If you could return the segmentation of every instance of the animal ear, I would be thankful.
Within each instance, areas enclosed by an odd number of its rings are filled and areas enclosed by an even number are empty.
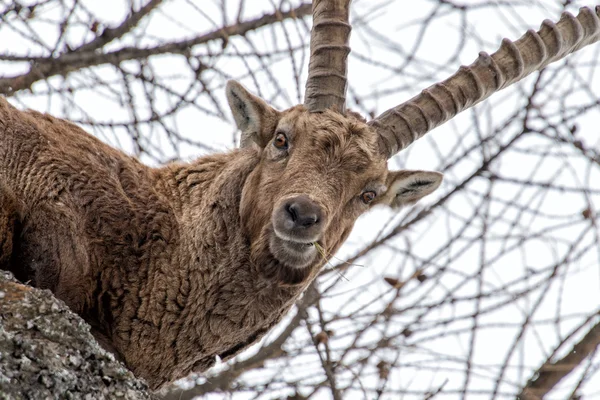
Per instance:
[[[401,171],[392,171],[389,173],[386,185],[388,189],[384,195],[376,202],[379,204],[386,204],[396,209],[416,203],[420,199],[436,190],[440,185],[444,175],[438,172],[424,171],[403,170]]]
[[[247,147],[255,143],[262,147],[266,146],[271,137],[279,118],[279,112],[270,106],[263,100],[247,91],[242,85],[235,81],[227,81],[226,90],[226,96],[235,121],[241,132],[240,148]]]

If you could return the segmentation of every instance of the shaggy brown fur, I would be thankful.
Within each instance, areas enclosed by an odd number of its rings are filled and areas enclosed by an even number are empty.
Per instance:
[[[133,372],[147,380],[153,389],[193,372],[201,372],[213,365],[217,356],[226,361],[259,339],[278,322],[322,267],[323,260],[316,256],[309,266],[300,268],[272,255],[270,241],[274,240],[271,216],[283,200],[303,193],[321,207],[325,219],[319,241],[326,251],[333,254],[349,233],[357,217],[368,208],[360,195],[366,190],[375,191],[385,199],[385,186],[396,184],[394,173],[387,174],[386,161],[377,151],[375,136],[362,121],[330,112],[320,115],[310,114],[301,106],[279,113],[232,82],[228,89],[237,123],[258,143],[240,150],[204,157],[192,162],[149,168],[119,151],[109,147],[71,123],[32,111],[19,111],[0,97],[0,267],[13,271],[18,279],[52,291],[91,324],[96,336],[103,345],[122,359]],[[420,196],[433,190],[420,188],[440,185],[431,172],[403,173],[419,177],[401,187]],[[275,132],[285,132],[291,145],[285,154],[271,144]],[[393,204],[398,195],[385,200]]]

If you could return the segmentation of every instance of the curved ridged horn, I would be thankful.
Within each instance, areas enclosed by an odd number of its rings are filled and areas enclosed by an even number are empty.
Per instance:
[[[585,46],[600,40],[600,5],[593,11],[588,7],[581,8],[577,18],[567,12],[563,13],[558,24],[545,19],[538,32],[531,30],[515,42],[504,39],[499,50],[492,55],[482,52],[474,63],[467,67],[463,66],[454,75],[442,82],[434,84],[410,100],[381,114],[368,123],[379,133],[380,150],[389,158],[423,136],[432,129],[449,120],[459,113],[487,98],[494,93],[522,79],[531,73],[580,49]]]
[[[319,112],[332,108],[344,113],[347,83],[347,58],[350,51],[349,42],[351,27],[349,23],[349,6],[350,0],[313,0],[313,25],[311,33],[309,70],[307,78],[304,104],[310,112]]]

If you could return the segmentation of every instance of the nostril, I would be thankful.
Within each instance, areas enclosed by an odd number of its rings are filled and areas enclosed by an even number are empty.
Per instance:
[[[293,203],[292,204],[288,204],[285,208],[287,212],[291,218],[292,221],[295,222],[297,221],[298,217],[297,205]]]
[[[314,214],[310,214],[312,215],[308,215],[304,216],[301,222],[301,225],[304,227],[309,227],[316,224],[318,221],[318,219],[316,215]]]

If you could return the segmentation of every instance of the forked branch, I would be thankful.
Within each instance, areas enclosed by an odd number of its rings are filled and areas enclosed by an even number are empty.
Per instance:
[[[99,65],[112,64],[117,65],[122,62],[130,60],[142,60],[149,57],[167,54],[187,54],[192,47],[205,44],[214,40],[225,40],[234,36],[243,36],[249,32],[282,20],[301,18],[310,13],[311,7],[310,3],[302,3],[297,7],[285,12],[279,10],[251,20],[238,22],[189,39],[162,44],[152,47],[141,48],[133,46],[107,51],[103,46],[131,30],[139,21],[142,17],[150,13],[162,1],[152,0],[138,12],[134,14],[116,28],[109,28],[94,40],[70,51],[57,56],[45,57],[23,57],[3,56],[2,60],[28,62],[32,65],[28,72],[13,76],[5,77],[0,74],[0,94],[7,97],[21,90],[30,89],[34,83],[58,75],[64,75]]]

